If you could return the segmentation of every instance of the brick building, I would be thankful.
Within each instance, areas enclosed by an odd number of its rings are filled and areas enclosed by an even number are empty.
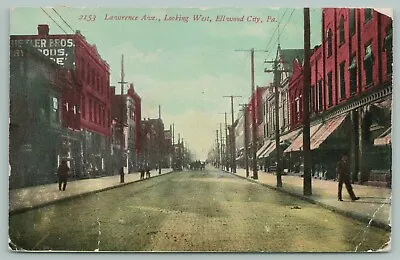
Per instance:
[[[95,46],[88,43],[78,30],[75,34],[65,34],[55,35],[49,34],[49,26],[41,23],[38,27],[38,35],[11,35],[11,46],[19,44],[28,44],[69,72],[65,75],[65,84],[70,86],[62,89],[61,111],[63,120],[63,126],[68,128],[74,132],[64,136],[65,152],[68,156],[69,162],[72,163],[77,177],[105,174],[109,171],[110,163],[109,152],[111,128],[111,107],[109,87],[109,66],[99,55]]]
[[[310,108],[312,120],[311,125],[311,148],[314,152],[316,161],[325,164],[318,169],[313,168],[315,172],[322,172],[330,178],[334,177],[334,162],[343,154],[350,155],[351,166],[354,180],[366,181],[381,177],[375,175],[376,170],[383,172],[390,172],[391,165],[390,160],[391,156],[390,152],[373,146],[374,140],[390,128],[391,124],[390,116],[391,111],[392,75],[392,18],[380,13],[373,9],[335,8],[324,8],[322,18],[322,44],[314,49],[310,59],[311,67],[311,96]],[[302,98],[303,80],[302,65],[297,63],[298,69],[291,78],[289,89],[289,98],[291,114],[290,121],[292,130],[301,127],[303,117]],[[301,134],[285,152],[291,152],[302,151]],[[318,168],[316,162],[314,166]]]
[[[54,182],[56,178],[55,173],[60,160],[72,157],[64,138],[74,136],[74,132],[79,128],[79,118],[77,112],[78,103],[74,103],[77,93],[73,90],[71,73],[55,63],[29,44],[18,40],[11,36],[10,41],[10,98],[9,149],[9,162],[11,167],[10,178],[10,188],[16,188]],[[72,110],[67,112],[64,104],[71,104]],[[71,170],[75,174],[75,169],[72,164]]]

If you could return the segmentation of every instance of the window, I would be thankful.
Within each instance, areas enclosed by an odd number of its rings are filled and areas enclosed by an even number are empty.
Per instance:
[[[89,99],[89,121],[93,121],[93,104],[91,99]]]
[[[352,8],[350,10],[349,21],[350,19],[349,23],[350,35],[354,35],[355,33],[355,29],[356,25],[355,20],[355,10],[356,9]]]
[[[372,19],[373,11],[373,9],[369,8],[365,8],[364,11],[364,23],[366,23],[370,20]]]
[[[333,85],[332,78],[332,72],[329,72],[328,75],[328,107],[332,105],[333,103],[332,86]]]
[[[345,40],[345,36],[344,21],[344,17],[342,14],[340,18],[339,31],[339,41],[340,45],[344,44]]]
[[[81,74],[81,79],[84,79],[85,75],[85,66],[83,58],[80,59]]]
[[[332,54],[332,34],[331,29],[328,29],[327,34],[327,55],[329,58]]]
[[[67,102],[65,103],[66,109],[67,113],[69,110],[69,103]]]
[[[386,35],[384,41],[384,49],[383,49],[386,54],[386,56],[387,74],[390,75],[392,74],[393,66],[393,50],[392,52],[393,39],[392,24],[390,24],[386,29]]]
[[[364,65],[365,75],[366,85],[367,87],[373,84],[373,71],[374,57],[372,51],[372,42],[365,46],[365,48]]]
[[[357,56],[353,55],[351,61],[351,63],[349,67],[350,77],[350,94],[352,95],[356,93],[357,87],[357,68],[356,57]]]
[[[322,111],[323,107],[323,86],[322,79],[318,81],[318,111]]]
[[[73,108],[73,112],[75,115],[79,112],[78,111],[77,105],[74,105]]]
[[[51,109],[50,118],[51,122],[56,123],[58,123],[60,118],[59,115],[59,101],[57,97],[51,97]]]
[[[82,105],[81,103],[82,109],[82,118],[85,119],[86,117],[86,107],[85,98],[86,97],[82,96]]]
[[[340,80],[340,100],[342,100],[346,98],[346,92],[345,94],[346,89],[345,78],[345,62],[344,62],[340,64],[340,71],[339,69],[340,76],[339,74]]]
[[[310,89],[309,104],[310,104],[309,109],[310,112],[314,112],[314,85],[312,85]]]

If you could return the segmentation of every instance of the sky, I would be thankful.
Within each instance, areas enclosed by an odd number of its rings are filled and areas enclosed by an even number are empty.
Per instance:
[[[277,8],[163,8],[156,9],[143,8],[82,8],[54,7],[55,11],[50,8],[15,8],[10,11],[10,34],[22,34],[26,35],[37,34],[37,24],[49,24],[51,34],[65,34],[59,25],[68,33],[72,33],[70,27],[74,30],[80,30],[90,44],[95,44],[100,55],[110,66],[110,84],[116,86],[120,80],[121,55],[124,55],[125,81],[134,83],[135,89],[142,99],[142,118],[158,118],[158,106],[161,105],[161,114],[166,130],[171,124],[175,124],[175,138],[180,134],[185,143],[197,159],[204,160],[215,141],[215,132],[224,121],[224,112],[228,112],[228,121],[230,125],[230,99],[222,97],[228,95],[238,95],[242,97],[235,99],[235,119],[238,112],[240,103],[247,103],[251,94],[250,48],[255,48],[255,84],[260,86],[272,83],[272,75],[264,73],[264,68],[270,68],[271,64],[264,64],[265,59],[271,60],[275,55],[278,42],[278,30],[281,48],[303,48],[303,9]],[[310,9],[311,23],[311,47],[321,43],[321,9]],[[110,16],[137,16],[137,20],[110,20]],[[218,16],[241,18],[245,21],[216,21]],[[206,21],[194,21],[194,15],[201,15]],[[155,20],[141,20],[145,16],[155,17]],[[88,18],[89,14],[96,17],[93,22]],[[189,17],[186,23],[182,17]],[[79,19],[86,15],[87,19]],[[119,94],[119,86],[115,91]]]

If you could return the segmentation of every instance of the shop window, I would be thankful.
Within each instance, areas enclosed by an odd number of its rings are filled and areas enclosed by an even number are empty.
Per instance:
[[[328,29],[327,34],[327,55],[329,58],[332,54],[332,34],[331,29]]]
[[[349,23],[350,34],[351,36],[355,34],[355,29],[356,25],[355,18],[355,10],[354,8],[350,8]]]
[[[350,79],[350,94],[352,95],[356,93],[357,87],[357,69],[356,56],[354,55],[351,60],[351,63],[349,67]]]
[[[332,76],[332,72],[329,72],[328,75],[328,107],[331,106],[332,106],[333,102],[332,85],[333,87]]]
[[[373,9],[371,8],[365,8],[364,11],[364,23],[366,23],[372,19],[373,13]]]
[[[346,89],[345,74],[345,62],[344,62],[340,64],[340,71],[339,69],[340,76],[339,74],[340,80],[340,100],[342,100],[346,98],[346,92],[345,94]]]
[[[340,45],[344,44],[345,40],[345,36],[344,21],[344,17],[342,14],[340,18],[339,31],[339,41]]]
[[[374,57],[372,51],[372,43],[367,44],[365,47],[364,65],[365,75],[366,85],[367,87],[373,84],[373,71]]]

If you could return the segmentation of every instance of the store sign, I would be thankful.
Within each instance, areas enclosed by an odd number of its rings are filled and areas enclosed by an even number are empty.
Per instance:
[[[74,60],[74,52],[75,44],[74,39],[62,38],[63,39],[50,38],[46,38],[42,39],[38,38],[39,39],[12,39],[10,42],[10,46],[12,50],[11,55],[21,53],[19,50],[26,44],[28,44],[35,48],[46,56],[47,56],[58,64],[64,67],[71,69],[73,68]]]

